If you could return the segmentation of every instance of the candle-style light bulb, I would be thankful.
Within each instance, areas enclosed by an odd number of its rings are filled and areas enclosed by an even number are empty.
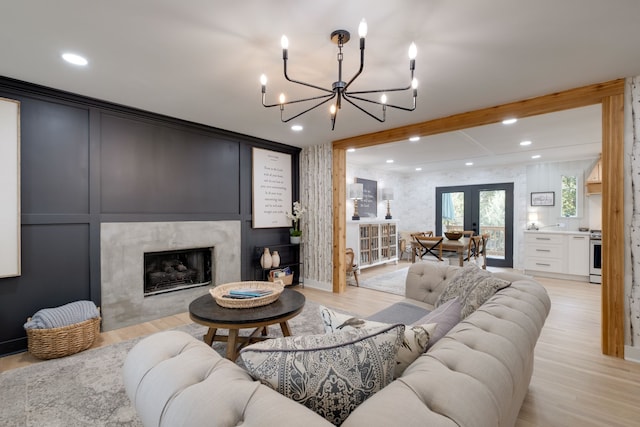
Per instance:
[[[380,99],[382,104],[386,104],[387,102],[387,98],[386,94],[382,94]]]
[[[285,36],[287,35],[283,35],[281,39],[281,45],[282,49],[288,49],[289,41],[288,43],[288,38]]]
[[[418,88],[418,81],[415,77],[412,81],[412,85],[411,85],[414,90]]]
[[[367,30],[368,30],[367,24],[364,18],[363,18],[359,25],[358,29],[358,33],[360,38],[365,38],[367,34]]]
[[[265,74],[262,74],[260,77],[260,82],[263,87],[266,86],[267,80],[267,78]]]
[[[408,55],[410,60],[415,60],[415,59],[417,55],[417,48],[415,44],[415,43],[412,42],[410,46],[408,51]]]
[[[330,107],[330,114],[333,116],[335,116],[336,112],[336,108],[335,104],[332,104]]]
[[[281,93],[279,96],[279,102],[280,104],[284,104],[286,99],[284,93]]]

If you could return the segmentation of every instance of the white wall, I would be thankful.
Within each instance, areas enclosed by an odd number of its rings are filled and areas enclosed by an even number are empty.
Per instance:
[[[528,207],[528,212],[535,212],[539,216],[536,224],[541,229],[557,229],[555,224],[564,224],[563,231],[576,231],[580,227],[585,227],[601,229],[601,196],[586,196],[584,189],[586,179],[598,159],[590,159],[566,162],[544,163],[527,166],[527,186],[529,197],[531,192],[544,192],[553,191],[555,195],[555,206],[548,206]],[[574,218],[564,218],[560,216],[561,210],[561,175],[578,176],[578,216]]]

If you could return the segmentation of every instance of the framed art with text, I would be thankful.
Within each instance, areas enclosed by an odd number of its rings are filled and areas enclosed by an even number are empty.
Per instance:
[[[0,98],[0,180],[1,184],[0,191],[0,278],[21,276],[21,253],[20,230],[21,223],[20,212],[20,102],[10,99]]]
[[[252,155],[252,228],[261,228],[291,227],[291,220],[286,216],[286,212],[292,210],[292,160],[291,155],[284,153],[258,148],[253,148]]]
[[[531,206],[555,206],[555,192],[531,192]]]
[[[377,181],[360,178],[355,178],[354,182],[363,184],[363,199],[358,203],[359,209],[359,215],[363,218],[377,218]]]

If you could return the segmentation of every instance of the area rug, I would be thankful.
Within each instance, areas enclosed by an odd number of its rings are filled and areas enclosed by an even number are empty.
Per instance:
[[[394,294],[404,296],[405,294],[405,284],[408,268],[409,267],[372,277],[365,280],[360,280],[360,285],[361,287],[375,290]]]
[[[101,348],[82,352],[74,355],[0,373],[0,426],[23,427],[34,427],[135,426],[142,426],[125,392],[122,377],[122,366],[127,353],[141,338],[137,338]],[[292,334],[299,335],[322,333],[323,328],[317,303],[307,300],[305,307],[301,313],[289,321]],[[176,328],[201,339],[207,328],[194,323]],[[221,354],[225,352],[225,343],[215,342],[213,348]],[[276,326],[272,326],[269,333],[274,336],[281,336],[281,330]]]

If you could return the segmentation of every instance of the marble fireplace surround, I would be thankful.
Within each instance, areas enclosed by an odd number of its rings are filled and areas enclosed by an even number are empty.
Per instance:
[[[194,299],[208,292],[209,286],[143,297],[143,253],[148,252],[165,251],[201,247],[213,247],[213,284],[219,284],[241,280],[241,225],[239,221],[195,221],[193,222],[139,222],[101,223],[100,243],[101,259],[101,308],[103,332],[187,311],[189,303]]]

